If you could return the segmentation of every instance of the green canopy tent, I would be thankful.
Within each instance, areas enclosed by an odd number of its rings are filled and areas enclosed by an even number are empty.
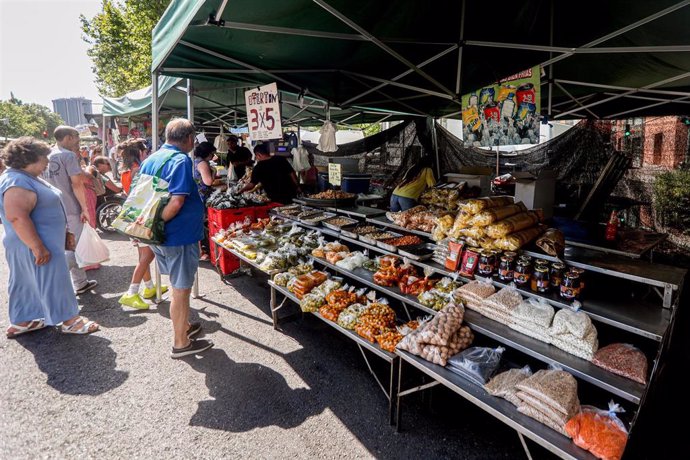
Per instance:
[[[307,93],[328,102],[331,109],[359,105],[436,117],[460,117],[459,96],[539,63],[544,67],[542,107],[551,118],[621,118],[690,113],[690,1],[662,0],[651,2],[617,0],[607,1],[558,2],[553,0],[475,2],[444,0],[438,2],[345,0],[232,0],[173,0],[153,32],[153,72],[182,77],[258,84],[276,81],[282,90]]]
[[[245,127],[247,123],[244,98],[244,90],[250,87],[245,83],[232,83],[202,80],[187,81],[179,77],[159,76],[158,81],[159,114],[167,116],[187,115],[188,103],[193,102],[195,121],[203,129],[222,126],[227,130]],[[281,91],[282,113],[283,125],[320,126],[328,115],[327,102],[306,96],[300,100],[299,95],[286,91]],[[152,87],[150,86],[116,98],[103,97],[103,116],[134,118],[150,116],[152,104]],[[411,114],[359,107],[342,110],[334,109],[333,112],[344,126],[359,123],[370,123],[386,120],[397,120],[412,116]],[[189,84],[191,86],[192,102],[187,99]]]

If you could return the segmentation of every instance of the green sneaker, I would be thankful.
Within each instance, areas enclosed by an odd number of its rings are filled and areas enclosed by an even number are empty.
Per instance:
[[[150,305],[142,299],[138,293],[136,294],[123,294],[119,300],[119,304],[141,310],[149,309]]]
[[[144,288],[143,293],[143,298],[146,299],[150,299],[155,297],[156,295],[156,287],[154,284],[154,287],[150,288]],[[161,294],[163,294],[167,292],[169,288],[165,285],[161,285]]]

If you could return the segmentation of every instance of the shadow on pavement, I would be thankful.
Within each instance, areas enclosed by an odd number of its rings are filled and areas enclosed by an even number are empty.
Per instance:
[[[128,372],[116,370],[116,352],[112,350],[110,341],[97,333],[86,336],[72,336],[59,333],[56,329],[52,329],[19,337],[15,340],[27,350],[32,353],[38,367],[47,377],[47,384],[63,394],[97,396],[112,390],[123,384],[129,376]]]
[[[252,363],[238,363],[231,360],[222,349],[212,349],[196,357],[185,358],[185,361],[196,371],[205,374],[210,400],[199,401],[197,411],[189,422],[189,426],[198,426],[232,432],[243,432],[262,427],[277,426],[285,429],[299,426],[308,418],[323,412],[324,406],[317,404],[311,396],[311,390],[302,388],[291,389],[282,375],[263,365]]]

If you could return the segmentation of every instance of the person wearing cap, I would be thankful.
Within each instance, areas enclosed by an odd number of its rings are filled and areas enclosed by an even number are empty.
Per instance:
[[[258,162],[252,171],[250,183],[244,186],[240,191],[240,193],[251,190],[260,184],[270,199],[274,202],[285,204],[291,203],[292,199],[297,196],[299,189],[296,173],[286,158],[271,155],[269,151],[268,144],[258,144],[254,149],[254,153]]]

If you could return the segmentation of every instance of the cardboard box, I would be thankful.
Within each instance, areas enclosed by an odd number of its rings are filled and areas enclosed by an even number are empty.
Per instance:
[[[553,208],[555,200],[555,193],[556,175],[555,171],[545,169],[539,172],[536,176],[528,172],[513,172],[512,175],[516,178],[515,195],[515,202],[522,201],[528,209],[542,209],[545,218],[550,219],[553,215]]]
[[[444,175],[446,181],[454,183],[467,182],[468,187],[472,187],[476,186],[481,188],[481,196],[489,196],[491,192],[492,169],[486,168],[481,168],[477,167],[473,168],[467,167],[466,168],[462,168],[456,173],[448,173]]]

